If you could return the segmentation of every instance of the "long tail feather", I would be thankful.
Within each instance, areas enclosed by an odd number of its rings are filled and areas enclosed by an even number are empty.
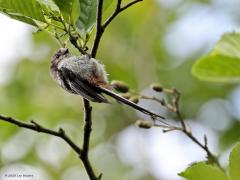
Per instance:
[[[156,114],[136,104],[128,100],[113,92],[105,88],[101,87],[99,87],[103,93],[104,93],[109,96],[110,96],[119,101],[129,106],[146,114],[154,117],[158,117],[164,119],[166,119],[163,116]]]

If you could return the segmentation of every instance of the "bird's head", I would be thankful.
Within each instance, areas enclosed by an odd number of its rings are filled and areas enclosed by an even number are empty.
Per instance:
[[[57,50],[54,54],[52,58],[51,63],[57,63],[64,59],[65,58],[69,57],[70,54],[68,48],[61,48]]]

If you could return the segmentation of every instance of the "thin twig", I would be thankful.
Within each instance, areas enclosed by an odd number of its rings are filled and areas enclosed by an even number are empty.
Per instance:
[[[94,41],[91,54],[93,58],[94,57],[95,57],[97,53],[98,47],[101,39],[102,33],[103,35],[104,29],[102,27],[102,12],[103,4],[103,0],[98,0],[97,12],[97,16],[96,19],[97,17],[96,28],[96,32]]]
[[[173,102],[175,109],[176,112],[175,112],[177,116],[180,121],[182,127],[184,131],[187,131],[187,129],[184,121],[180,112],[179,107],[179,102],[181,95],[182,94],[175,89],[173,89],[174,99],[173,97]]]
[[[60,21],[64,28],[63,29],[64,33],[65,32],[69,35],[69,39],[70,41],[74,46],[74,47],[78,49],[81,54],[87,54],[87,55],[89,54],[85,51],[84,50],[78,43],[78,38],[80,37],[76,36],[73,36],[70,29],[70,24],[68,28],[67,27],[63,19],[61,18],[63,17],[59,17],[59,23]]]
[[[135,4],[144,0],[135,0],[127,4],[120,9],[120,13],[121,12]]]
[[[89,151],[89,147],[90,137],[92,129],[92,119],[91,115],[92,111],[92,108],[89,101],[85,99],[83,99],[84,113],[84,120],[83,139],[82,152],[80,157],[84,163],[84,166],[88,174],[88,175],[91,180],[100,180],[102,176],[102,174],[101,174],[97,177],[94,172],[88,156]],[[101,38],[97,37],[97,34],[99,34],[99,30],[98,28],[101,27],[102,11],[103,0],[99,0],[98,3],[97,12],[97,31],[96,36],[94,42],[94,47],[92,50],[91,55],[88,54],[89,56],[94,58],[96,55],[96,51],[97,53],[98,46],[100,39]],[[70,40],[73,45],[81,52],[82,48],[77,44],[77,40],[75,39],[71,39],[71,37],[70,36]]]
[[[151,97],[139,94],[140,97],[144,99],[148,99],[153,100],[161,104],[161,105],[166,107],[170,112],[174,112],[175,113],[177,118],[180,122],[181,123],[181,127],[177,127],[171,126],[173,127],[168,127],[168,129],[164,130],[164,132],[168,132],[170,131],[177,130],[182,132],[189,138],[206,152],[207,156],[209,162],[214,163],[219,167],[221,168],[221,167],[217,158],[209,149],[207,142],[207,138],[205,134],[204,137],[204,144],[202,143],[194,136],[189,128],[187,128],[187,126],[183,118],[179,108],[179,102],[181,97],[181,93],[177,90],[175,89],[171,89],[163,88],[163,92],[174,95],[173,96],[172,103],[166,103],[164,99],[159,99],[155,97]]]
[[[102,12],[103,0],[98,0],[97,17],[97,23],[96,28],[97,30],[95,36],[94,43],[92,49],[91,55],[94,57],[96,56],[99,44],[102,36],[104,32],[107,27],[118,14],[135,4],[144,0],[135,0],[129,3],[122,7],[121,6],[122,0],[118,0],[117,3],[115,10],[111,16],[102,24]]]
[[[188,129],[183,118],[179,109],[179,102],[181,95],[182,94],[175,89],[173,89],[173,94],[174,96],[173,101],[173,105],[176,111],[175,112],[177,117],[180,121],[182,128],[182,130],[181,131],[187,136],[200,147],[206,152],[208,160],[215,163],[221,168],[221,167],[216,156],[210,151],[207,142],[207,138],[205,134],[204,137],[204,144],[199,141],[192,133],[190,129]]]
[[[91,116],[92,108],[90,105],[89,101],[85,99],[83,99],[84,109],[84,128],[83,133],[84,131],[83,143],[82,148],[82,152],[80,157],[83,162],[84,162],[84,166],[87,172],[90,179],[93,180],[97,180],[101,178],[101,174],[97,177],[94,172],[88,157],[89,150],[90,134],[91,136],[92,126],[92,118]]]
[[[78,37],[75,37],[70,34],[69,35],[69,39],[73,46],[77,49],[78,49],[81,54],[84,54],[89,56],[90,58],[90,56],[80,45],[79,47],[78,41]]]
[[[84,138],[82,148],[82,156],[80,157],[85,163],[84,165],[88,175],[94,179],[101,179],[102,175],[101,173],[97,178],[93,170],[88,158],[89,146],[91,132],[92,128],[91,129],[92,124],[92,120],[91,116],[92,108],[89,101],[85,99],[83,99],[84,107],[84,112],[85,116],[84,121]],[[103,4],[103,0],[98,0],[97,11],[97,15],[96,20],[97,18],[96,27],[96,31],[95,38],[93,44],[92,50],[90,56],[94,58],[96,57],[96,56],[100,41],[106,27],[102,27],[102,14]],[[78,46],[77,41],[76,39],[72,39],[70,35],[70,40],[73,45],[82,53],[82,48]],[[124,6],[122,10],[118,11],[120,12],[126,9],[132,5],[134,4],[130,3],[129,4],[129,5]],[[118,3],[116,9],[120,10],[121,4],[121,0],[118,0]],[[107,25],[110,23],[109,21]]]
[[[84,127],[84,139],[82,147],[83,147],[83,154],[87,154],[89,149],[89,141],[92,128],[91,129],[92,124],[91,117],[92,107],[90,106],[90,102],[88,100],[84,99],[83,98],[84,110],[84,115],[85,113],[84,122],[85,122]]]
[[[64,47],[66,44],[63,43],[60,38],[58,34],[56,29],[55,28],[54,36],[55,38],[58,42],[61,47]]]
[[[102,27],[105,29],[106,29],[106,28],[118,14],[130,7],[135,4],[144,0],[135,0],[129,3],[122,7],[121,6],[121,0],[118,0],[116,8],[114,12],[104,23]]]
[[[26,129],[29,129],[36,132],[52,135],[60,138],[64,140],[78,155],[80,159],[81,159],[90,179],[93,180],[100,180],[101,174],[97,178],[93,171],[93,169],[88,159],[88,150],[91,128],[91,122],[90,120],[90,124],[86,124],[84,130],[84,143],[82,149],[68,136],[62,128],[61,128],[57,131],[43,127],[44,126],[40,125],[34,121],[31,121],[31,123],[26,123],[11,117],[7,117],[2,115],[0,115],[0,120],[7,122]],[[88,109],[87,107],[88,112],[86,112],[86,113],[85,119],[88,123],[90,118],[91,120],[91,107],[87,105]]]
[[[106,20],[102,26],[105,30],[108,25],[109,24],[110,24],[115,17],[120,13],[122,0],[118,0],[117,3],[115,10],[111,16]]]
[[[55,28],[60,30],[65,31],[65,29],[57,25],[47,22],[47,24],[46,22],[47,26],[51,26]]]
[[[166,128],[162,131],[164,132],[168,132],[172,131],[177,130],[182,132],[196,144],[200,147],[206,152],[208,160],[211,163],[215,163],[218,167],[222,168],[221,167],[217,158],[209,149],[206,135],[204,135],[204,143],[201,143],[192,133],[190,129],[191,128],[188,128],[184,120],[180,111],[179,105],[180,97],[181,99],[181,94],[178,90],[174,89],[162,88],[162,91],[160,92],[164,92],[173,96],[171,103],[167,103],[164,99],[160,99],[154,96],[149,96],[143,95],[139,93],[133,91],[132,94],[135,94],[140,97],[139,98],[151,100],[158,102],[161,105],[167,108],[168,111],[171,112],[175,113],[178,120],[180,121],[181,127],[176,127],[172,125],[168,124],[168,127],[163,127]],[[162,125],[158,126],[161,127],[162,127]],[[153,125],[156,126],[157,128],[157,125]]]
[[[84,109],[84,116],[85,114],[84,121],[84,138],[82,148],[82,152],[80,157],[82,160],[84,164],[86,170],[90,179],[96,180],[97,179],[101,179],[102,174],[100,174],[97,178],[96,176],[91,165],[88,157],[90,137],[92,128],[92,120],[91,116],[92,108],[89,101],[85,99],[83,99]],[[77,38],[75,38],[69,33],[70,38],[70,42],[83,54],[87,54],[91,57],[95,58],[96,56],[100,41],[103,33],[104,33],[104,29],[102,26],[102,16],[103,0],[98,0],[97,13],[97,15],[96,20],[97,18],[96,27],[96,32],[94,41],[91,53],[90,55],[85,52],[78,44],[77,42]],[[121,0],[118,0],[119,4],[117,6],[118,10],[120,8],[121,4]],[[126,7],[130,7],[131,5],[126,5],[123,10],[128,8]]]
[[[16,125],[23,128],[29,129],[33,131],[34,131],[51,135],[58,137],[64,140],[79,156],[82,152],[82,151],[78,145],[72,141],[70,137],[66,134],[64,130],[61,128],[57,131],[52,130],[44,127],[33,121],[32,120],[30,125],[30,123],[26,123],[18,120],[11,117],[7,117],[2,115],[0,115],[0,120]]]

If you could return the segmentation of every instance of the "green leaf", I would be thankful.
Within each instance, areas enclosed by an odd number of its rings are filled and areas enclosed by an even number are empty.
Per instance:
[[[79,29],[85,33],[89,33],[92,29],[96,21],[97,5],[98,0],[79,0],[80,6],[80,16],[78,22],[77,20],[77,25]],[[113,1],[114,0],[105,0],[103,6],[103,11],[104,11],[110,6]]]
[[[72,15],[71,14],[72,24],[74,24],[75,25],[80,15],[80,7],[79,0],[74,0],[73,2]]]
[[[231,153],[229,159],[229,172],[231,179],[232,180],[239,180],[240,178],[240,143],[238,143],[234,148]]]
[[[58,7],[54,2],[53,0],[37,0],[41,6],[42,5],[43,5],[50,10],[55,12],[59,12],[60,11]]]
[[[75,24],[79,17],[80,13],[80,5],[78,0],[53,0],[56,4],[60,10],[62,14],[65,21],[70,24],[75,25]]]
[[[193,65],[192,70],[193,75],[197,77],[202,80],[220,82],[239,82],[240,80],[240,33],[229,33],[224,35],[221,39],[215,46],[211,52],[206,56],[201,58]]]
[[[207,163],[202,162],[194,164],[188,168],[183,172],[179,174],[180,176],[184,177],[189,180],[228,180],[228,177],[218,168],[214,166],[206,164]]]
[[[215,54],[211,54],[209,55],[204,57],[198,60],[194,65],[192,69],[192,73],[200,79],[202,80],[222,82],[239,82],[240,80],[240,59],[228,56],[221,55]]]
[[[45,19],[43,14],[42,13],[39,3],[35,0],[0,0],[0,11],[4,12],[11,16],[13,18],[17,18],[15,19],[23,21],[27,23],[26,19],[22,18],[23,17],[25,17],[29,19],[32,19],[40,21],[45,22]],[[21,16],[22,17],[20,19],[19,16]],[[17,16],[15,15],[18,14]]]
[[[35,21],[29,18],[18,14],[14,14],[8,13],[6,11],[3,13],[13,19],[26,23],[30,25],[38,27],[38,26],[35,22]]]
[[[225,131],[221,133],[220,137],[219,142],[221,142],[221,149],[223,150],[227,150],[225,149],[231,146],[237,142],[240,141],[240,130],[239,132],[240,126],[240,122],[236,121],[238,120],[233,119],[232,121],[233,121],[232,125],[226,130]]]
[[[68,16],[71,12],[72,7],[73,3],[73,0],[53,0],[59,8],[62,13],[66,13]]]
[[[45,18],[48,23],[55,24],[55,25],[60,24],[61,27],[62,23],[59,22],[59,17],[61,17],[61,13],[58,7],[53,1],[54,0],[37,0],[39,3],[44,14]]]
[[[106,11],[108,7],[112,4],[113,0],[104,0],[103,5],[103,11]]]
[[[97,0],[79,0],[80,6],[80,16],[78,21],[77,22],[77,27],[81,30],[85,32],[89,32],[92,28],[95,22],[96,18],[96,14]]]
[[[240,58],[240,33],[232,32],[234,33],[229,33],[222,36],[221,40],[216,44],[213,50],[215,53],[219,54],[236,58]]]

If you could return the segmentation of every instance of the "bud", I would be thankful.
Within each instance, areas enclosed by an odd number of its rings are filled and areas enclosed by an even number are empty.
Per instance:
[[[128,93],[120,93],[120,97],[121,96],[126,99],[128,99],[132,96],[131,93],[127,92]]]
[[[130,101],[137,104],[139,101],[139,97],[137,96],[132,96],[129,98],[129,102]]]
[[[156,84],[152,84],[151,87],[154,91],[158,92],[162,92],[163,90],[164,89],[160,86],[162,85]]]
[[[153,126],[153,122],[148,120],[138,120],[137,119],[136,124],[139,128],[149,129]]]
[[[129,88],[127,84],[121,81],[115,80],[111,82],[111,84],[116,91],[123,93],[125,93],[129,91]]]

